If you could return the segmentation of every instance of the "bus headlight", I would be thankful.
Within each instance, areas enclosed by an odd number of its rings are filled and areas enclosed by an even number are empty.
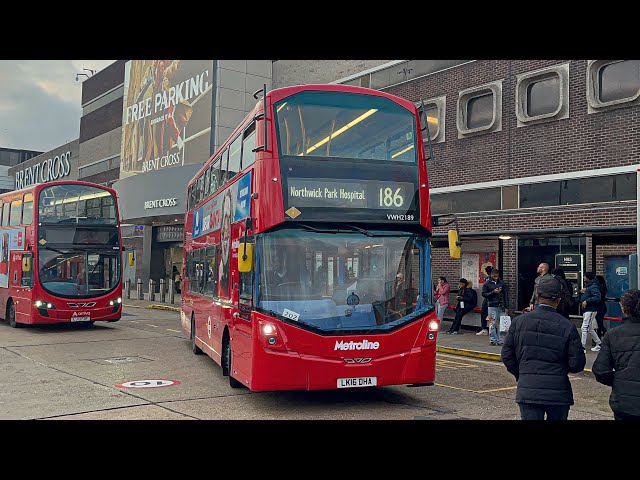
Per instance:
[[[268,336],[269,335],[273,334],[275,332],[275,328],[274,325],[268,323],[264,323],[266,324],[263,324],[262,329],[263,334]]]
[[[47,308],[49,309],[53,308],[53,305],[51,303],[47,303]]]
[[[433,320],[429,322],[429,330],[437,331],[439,329],[439,325],[437,321]]]
[[[44,304],[45,303],[39,300],[36,300],[34,303],[37,308],[41,308]]]

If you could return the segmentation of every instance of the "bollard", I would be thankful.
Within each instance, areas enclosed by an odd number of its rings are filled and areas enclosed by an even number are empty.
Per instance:
[[[174,304],[174,283],[173,281],[169,281],[168,284],[168,301],[170,304]]]
[[[160,302],[164,303],[166,300],[165,284],[165,280],[166,279],[162,278],[159,281],[159,298]]]
[[[141,279],[139,277],[137,280],[137,299],[139,300],[143,300],[143,294],[142,287],[143,283]]]
[[[131,285],[131,281],[130,279],[126,279],[125,284],[125,297],[126,299],[130,299],[131,298],[130,293]]]
[[[149,282],[149,301],[154,301],[155,299],[155,284],[156,282],[152,279],[150,279]]]

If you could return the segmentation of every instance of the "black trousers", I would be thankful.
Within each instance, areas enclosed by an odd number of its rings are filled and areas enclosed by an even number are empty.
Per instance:
[[[466,307],[461,309],[461,308],[456,307],[456,311],[455,318],[449,330],[450,331],[459,331],[459,330],[461,326],[463,316],[465,315],[473,309],[471,308]]]
[[[522,420],[545,420],[545,413],[547,415],[546,420],[567,420],[570,407],[570,405],[547,405],[541,404],[519,403],[519,406]]]
[[[481,328],[483,329],[487,329],[488,304],[489,303],[485,300],[484,300],[481,307]]]
[[[607,310],[606,308],[606,304],[601,304],[597,311],[596,317],[597,327],[596,332],[601,339],[607,331],[604,325],[604,318]]]

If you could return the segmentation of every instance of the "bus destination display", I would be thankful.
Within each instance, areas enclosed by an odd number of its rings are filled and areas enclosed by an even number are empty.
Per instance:
[[[370,180],[363,180],[319,179],[293,178],[289,177],[287,187],[288,205],[298,207],[323,207],[398,210],[406,211],[410,208],[416,189],[413,183],[401,182]]]

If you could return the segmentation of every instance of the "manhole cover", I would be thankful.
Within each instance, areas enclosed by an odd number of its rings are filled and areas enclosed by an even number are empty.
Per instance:
[[[110,365],[128,363],[132,363],[152,361],[152,360],[141,357],[133,356],[122,356],[120,357],[114,357],[103,359],[92,359],[93,362],[105,365]]]

